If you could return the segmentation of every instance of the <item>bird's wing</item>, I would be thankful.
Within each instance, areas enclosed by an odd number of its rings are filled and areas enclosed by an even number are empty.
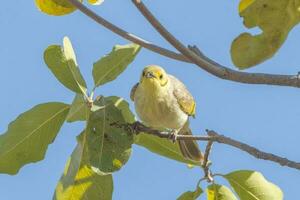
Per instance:
[[[187,115],[192,116],[194,117],[195,115],[196,104],[193,97],[189,91],[187,89],[183,83],[173,76],[171,75],[169,75],[170,80],[173,86],[173,93],[182,111],[186,113]]]
[[[134,98],[135,92],[139,84],[140,83],[136,83],[131,90],[130,94],[130,98],[133,102],[134,100]]]

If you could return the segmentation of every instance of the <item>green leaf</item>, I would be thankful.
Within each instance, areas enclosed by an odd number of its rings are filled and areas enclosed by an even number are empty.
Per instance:
[[[117,76],[121,74],[126,68],[134,59],[140,50],[141,48],[139,45],[135,44],[131,43],[133,44],[123,45],[116,45],[109,54],[103,57],[95,63],[94,64],[93,71],[93,75],[95,87],[97,87],[113,80],[117,78]]]
[[[130,111],[127,103],[122,98],[116,97],[102,97],[97,101],[93,103],[100,107],[105,105],[105,108],[97,110],[91,114],[87,129],[87,146],[89,154],[89,163],[93,168],[93,170],[100,174],[109,174],[120,169],[124,165],[125,165],[129,158],[131,153],[131,148],[133,141],[133,136],[122,128],[111,125],[113,123],[123,124],[128,123],[132,123],[134,119]]]
[[[198,185],[195,191],[188,191],[184,193],[178,198],[176,199],[179,200],[196,200],[203,192],[203,191]]]
[[[69,122],[81,121],[85,121],[86,119],[86,114],[88,107],[87,109],[87,104],[84,99],[83,95],[79,94],[76,94],[76,95],[71,106],[69,113],[68,113],[66,121]]]
[[[207,200],[237,200],[237,199],[233,193],[230,189],[223,185],[214,184],[210,184],[212,185],[208,186],[206,191],[207,193]]]
[[[80,141],[77,145],[65,167],[64,172],[57,185],[53,200],[92,200],[96,199],[107,200],[111,200],[113,191],[113,182],[112,175],[101,176],[96,173],[87,165],[86,161],[87,157],[85,149],[85,144]]]
[[[9,124],[8,129],[3,135],[0,135],[0,173],[15,174],[20,170],[20,168],[26,164],[39,161],[44,158],[48,145],[53,142],[63,123],[64,122],[69,110],[69,105],[56,102],[47,103],[38,105],[26,112],[20,115],[19,117]]]
[[[255,171],[245,170],[238,170],[240,171],[235,171],[224,176],[229,182],[232,187],[238,195],[239,196],[241,200],[282,200],[283,198],[283,194],[279,187],[270,182],[267,181],[261,173]]]
[[[64,37],[63,42],[63,47],[62,47],[58,45],[52,45],[47,48],[44,53],[44,58],[45,62],[49,68],[56,77],[64,86],[73,91],[77,93],[81,93],[86,96],[86,84],[79,70],[74,51],[73,50],[72,45],[70,41],[67,37]]]
[[[76,7],[75,7],[70,3],[66,0],[35,0],[36,5],[40,11],[41,11],[47,14],[52,15],[58,16],[65,15],[71,13],[76,10]],[[82,2],[82,0],[79,1]]]
[[[299,23],[300,19],[299,10],[300,0],[240,0],[239,10],[240,16],[244,18],[244,25],[248,28],[259,27],[262,31],[262,33],[255,35],[248,33],[242,33],[232,42],[231,49],[231,57],[234,64],[240,69],[245,69],[256,65],[272,57],[283,44],[292,28]]]
[[[134,143],[143,147],[144,147],[152,152],[171,159],[188,164],[192,165],[196,165],[200,166],[200,163],[187,159],[183,156],[180,150],[178,143],[174,143],[168,140],[147,134],[141,133],[139,135],[135,136],[134,141]]]
[[[92,5],[99,5],[103,3],[105,1],[103,0],[88,0],[88,2]]]

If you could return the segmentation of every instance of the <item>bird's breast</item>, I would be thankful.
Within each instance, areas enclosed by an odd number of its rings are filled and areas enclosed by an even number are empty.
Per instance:
[[[161,92],[149,93],[141,88],[137,88],[134,99],[135,107],[137,113],[140,119],[146,124],[151,127],[159,129],[180,129],[184,125],[188,118],[187,114],[182,111],[179,106],[176,99],[172,93],[173,92],[168,90]]]

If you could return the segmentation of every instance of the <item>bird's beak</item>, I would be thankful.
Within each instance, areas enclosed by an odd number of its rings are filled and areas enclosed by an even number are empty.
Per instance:
[[[145,76],[147,78],[155,78],[155,75],[151,72],[147,72]]]

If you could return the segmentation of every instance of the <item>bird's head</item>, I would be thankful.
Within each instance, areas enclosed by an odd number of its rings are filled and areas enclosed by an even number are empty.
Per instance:
[[[159,66],[155,65],[150,65],[145,67],[141,75],[140,82],[140,84],[147,88],[159,89],[164,87],[166,86],[168,82],[168,78],[167,74],[163,68]]]

